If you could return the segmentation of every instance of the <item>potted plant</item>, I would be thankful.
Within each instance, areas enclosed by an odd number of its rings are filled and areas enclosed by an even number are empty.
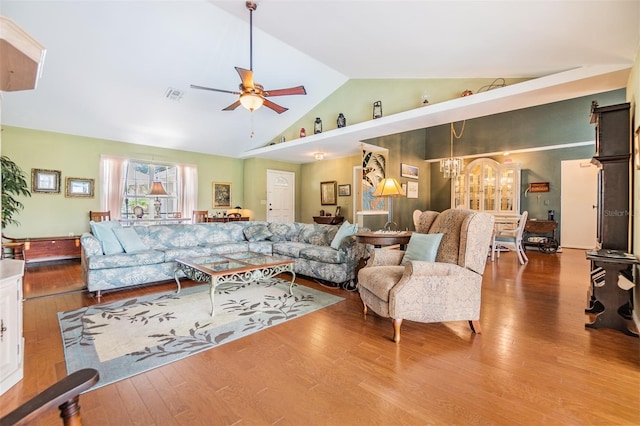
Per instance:
[[[24,205],[15,197],[22,196],[31,196],[26,178],[21,168],[14,162],[4,155],[0,157],[1,162],[2,178],[1,184],[2,196],[1,201],[2,205],[1,222],[2,230],[9,224],[19,225],[20,223],[13,217],[24,209]]]

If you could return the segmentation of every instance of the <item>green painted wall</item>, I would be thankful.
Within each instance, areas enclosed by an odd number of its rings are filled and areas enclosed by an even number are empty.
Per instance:
[[[17,218],[21,226],[9,226],[3,233],[16,237],[55,236],[76,235],[89,230],[87,213],[91,210],[100,210],[99,198],[65,198],[64,179],[68,177],[93,178],[96,182],[95,193],[99,194],[99,166],[100,154],[105,154],[152,161],[184,163],[197,165],[199,185],[198,200],[198,209],[212,210],[212,181],[232,182],[232,205],[241,204],[244,198],[243,160],[118,142],[7,126],[2,126],[2,154],[6,155],[14,161],[26,172],[30,181],[31,168],[58,170],[62,171],[61,194],[49,194],[33,193],[31,198],[24,197],[20,199],[26,207]],[[185,212],[189,217],[192,212]]]
[[[282,133],[288,142],[298,138],[301,126],[306,129],[307,134],[313,134],[313,124],[316,117],[321,117],[324,131],[337,128],[337,115],[343,112],[349,125],[371,120],[373,103],[379,99],[382,103],[383,115],[385,116],[421,107],[422,98],[423,94],[427,93],[430,104],[441,102],[459,97],[463,91],[469,89],[475,92],[483,91],[496,79],[361,79],[354,79],[348,81]],[[506,79],[506,84],[511,85],[528,79]],[[278,142],[279,138],[272,142]]]
[[[431,180],[429,174],[429,165],[424,161],[425,151],[426,129],[413,131],[367,140],[366,143],[383,147],[389,150],[387,161],[387,167],[386,176],[396,178],[401,184],[413,181],[418,181],[418,199],[399,197],[393,199],[393,221],[398,224],[399,229],[413,229],[412,212],[417,209],[425,210],[430,208],[430,194]],[[401,177],[401,162],[419,168],[418,180]],[[368,218],[369,222],[365,222],[365,226],[374,229],[380,229],[379,218]],[[385,215],[382,225],[387,220]]]
[[[596,99],[601,106],[625,102],[625,89],[580,98],[466,121],[463,137],[454,141],[454,155],[472,155],[544,146],[594,141],[594,127],[589,122],[591,101]],[[531,218],[546,219],[548,210],[555,210],[557,221],[561,220],[560,199],[561,177],[561,164],[562,160],[587,159],[594,155],[594,145],[580,147],[512,154],[508,156],[509,160],[521,163],[521,211],[527,210]],[[434,210],[442,210],[450,207],[451,203],[450,180],[442,177],[437,163],[430,163],[431,187],[431,204]],[[450,125],[445,125],[427,129],[426,158],[438,158],[449,155]],[[525,197],[525,190],[531,182],[550,182],[551,192],[543,194],[538,198]],[[508,159],[503,156],[491,157],[502,164]],[[456,123],[456,131],[460,131],[461,123]]]
[[[251,211],[251,217],[255,220],[266,220],[266,203],[267,197],[266,184],[267,170],[274,170],[292,172],[296,174],[296,198],[295,215],[296,221],[300,221],[301,213],[301,204],[300,200],[304,198],[300,185],[301,165],[289,163],[282,161],[278,161],[254,158],[245,160],[244,165],[245,199],[242,207]]]
[[[322,160],[302,165],[299,183],[301,193],[299,205],[301,214],[298,218],[299,222],[313,223],[313,216],[318,216],[321,209],[328,213],[335,214],[337,206],[341,206],[341,213],[348,221],[353,222],[353,199],[355,191],[353,184],[353,168],[361,164],[361,157],[356,156],[332,160]],[[347,184],[351,185],[351,196],[336,196],[337,205],[322,205],[320,194],[320,183],[334,181],[339,185]]]

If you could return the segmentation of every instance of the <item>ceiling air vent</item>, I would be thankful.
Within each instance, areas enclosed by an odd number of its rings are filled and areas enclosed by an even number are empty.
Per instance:
[[[179,101],[182,97],[184,92],[181,91],[173,88],[169,87],[164,94],[165,98],[174,101]]]

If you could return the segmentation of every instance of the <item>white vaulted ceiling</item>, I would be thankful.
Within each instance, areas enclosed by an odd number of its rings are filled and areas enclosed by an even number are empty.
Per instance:
[[[640,1],[381,1],[261,0],[254,15],[254,78],[270,90],[304,84],[308,95],[271,98],[290,110],[280,115],[264,107],[252,114],[241,108],[231,112],[220,111],[237,99],[234,95],[189,89],[190,83],[235,91],[240,80],[233,66],[249,68],[249,16],[244,0],[212,1],[97,1],[34,1],[0,0],[0,14],[11,18],[48,49],[36,91],[3,92],[2,124],[234,157],[258,156],[304,162],[300,146],[322,137],[329,146],[356,145],[358,140],[472,117],[475,109],[502,111],[623,87],[640,41]],[[262,148],[350,79],[411,78],[495,78],[543,78],[496,90],[474,100],[463,98],[433,105],[431,111],[410,111],[319,135],[279,147]],[[164,98],[169,87],[185,92],[178,102]],[[254,137],[248,139],[248,129],[253,129]]]

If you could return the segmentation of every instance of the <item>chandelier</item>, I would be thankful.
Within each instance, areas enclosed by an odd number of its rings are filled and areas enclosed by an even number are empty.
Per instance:
[[[444,178],[454,178],[461,174],[464,165],[462,157],[454,157],[453,152],[454,137],[456,139],[460,139],[464,131],[465,122],[464,120],[459,136],[456,131],[452,122],[450,125],[451,130],[450,143],[450,157],[440,160],[440,172],[443,173]]]

